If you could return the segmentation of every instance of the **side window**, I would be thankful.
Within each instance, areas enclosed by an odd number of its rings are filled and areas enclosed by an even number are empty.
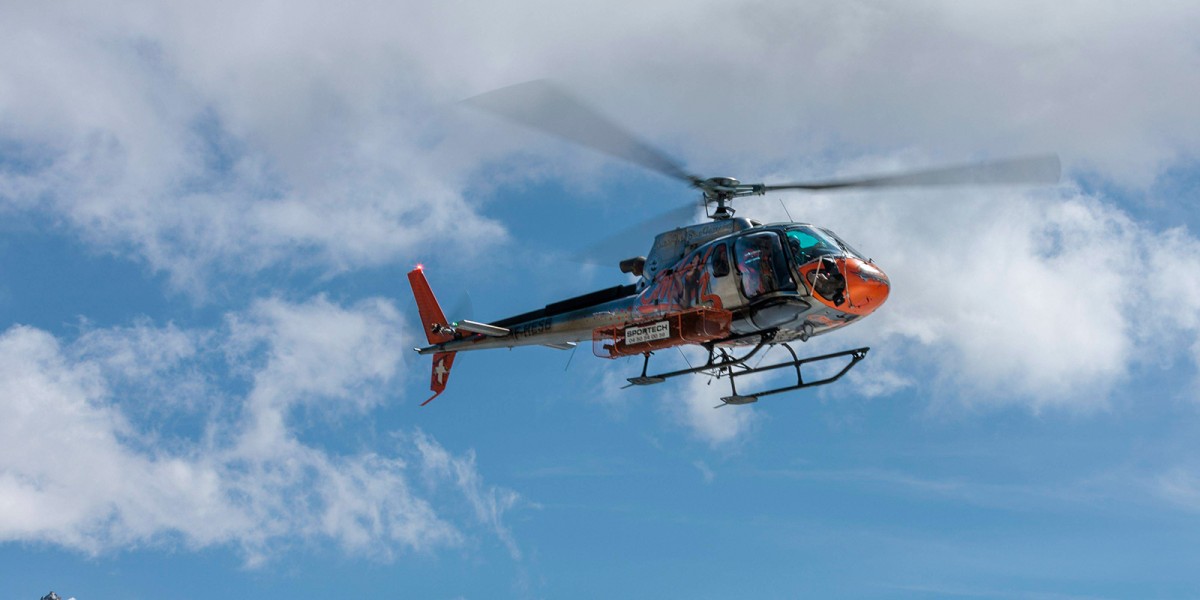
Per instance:
[[[761,295],[783,290],[796,290],[795,284],[790,276],[788,263],[783,249],[781,236],[773,232],[764,232],[746,235],[735,240],[735,256],[743,290],[746,297],[752,299]]]
[[[714,248],[710,258],[712,275],[715,277],[722,277],[727,276],[730,272],[730,267],[728,253],[725,244],[719,244]]]

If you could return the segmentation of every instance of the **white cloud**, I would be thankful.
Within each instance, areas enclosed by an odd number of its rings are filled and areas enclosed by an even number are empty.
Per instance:
[[[485,486],[476,467],[474,452],[469,452],[463,457],[453,456],[428,436],[423,434],[417,434],[415,444],[423,460],[422,465],[427,475],[435,480],[445,479],[450,481],[466,498],[477,520],[490,528],[506,546],[513,557],[519,559],[520,552],[511,533],[502,522],[502,516],[518,502],[518,496],[510,490]]]
[[[504,236],[497,225],[479,217],[458,192],[454,174],[444,171],[430,150],[428,119],[403,120],[401,115],[428,103],[419,86],[404,83],[403,52],[380,38],[355,36],[354,28],[338,31],[350,13],[312,14],[301,11],[280,14],[245,6],[246,19],[228,19],[229,12],[212,7],[151,7],[128,3],[99,10],[83,4],[8,11],[0,29],[0,146],[9,160],[0,164],[0,201],[8,208],[43,211],[73,227],[94,243],[137,255],[199,295],[212,270],[249,273],[285,260],[335,271],[390,262],[413,252],[428,240],[466,235],[477,242],[459,249],[466,254]],[[328,37],[307,35],[327,28]]]
[[[158,328],[148,320],[142,319],[127,327],[96,329],[84,320],[82,334],[64,350],[68,362],[89,364],[97,369],[109,393],[153,400],[137,405],[139,411],[195,411],[211,404],[216,392],[202,369],[196,367],[204,347],[211,342],[213,336],[199,331],[182,329],[171,323]]]
[[[1171,350],[1146,358],[1168,364],[1178,355],[1180,349],[1188,348],[1194,364],[1200,371],[1200,278],[1193,275],[1200,272],[1200,240],[1180,226],[1141,241],[1148,246],[1145,258],[1145,277],[1144,296],[1139,293],[1137,297],[1143,306],[1154,306],[1149,318],[1139,319],[1136,329],[1141,345]]]
[[[723,406],[721,398],[730,394],[726,380],[714,380],[710,386],[708,376],[689,376],[682,382],[676,380],[673,384],[683,389],[665,394],[661,402],[666,411],[679,423],[689,429],[692,434],[714,447],[735,442],[753,430],[757,421],[756,409],[751,406]]]
[[[586,357],[575,357],[577,361],[591,358],[591,361],[572,366],[569,376],[581,383],[569,392],[571,401],[582,399],[603,410],[613,419],[625,420],[646,404],[646,399],[654,399],[654,406],[670,425],[681,428],[691,436],[713,447],[727,447],[736,443],[753,430],[758,420],[755,408],[750,406],[722,406],[721,397],[730,395],[728,379],[710,380],[707,375],[692,375],[675,378],[652,386],[632,386],[627,379],[641,373],[642,357],[634,356],[611,361]],[[676,349],[658,353],[650,362],[649,374],[660,373],[699,364],[703,361],[703,355],[695,353],[688,357],[689,363],[675,356]]]
[[[1200,510],[1200,479],[1195,472],[1182,468],[1175,468],[1161,474],[1153,484],[1152,488],[1159,497],[1183,508],[1191,510]]]
[[[373,383],[391,380],[397,373],[405,346],[401,317],[395,307],[381,299],[371,299],[358,304],[351,310],[345,310],[320,297],[305,304],[298,305],[275,299],[258,301],[245,315],[232,315],[227,318],[229,329],[228,351],[237,360],[255,365],[254,388],[249,399],[250,404],[275,409],[312,399],[328,404],[333,400],[350,402],[362,410],[381,400],[381,392]]]
[[[516,545],[501,518],[518,501],[515,493],[485,484],[470,453],[458,457],[421,432],[404,435],[390,448],[337,454],[300,439],[314,433],[293,422],[300,406],[323,411],[327,418],[364,411],[384,396],[398,373],[399,319],[391,305],[371,300],[347,310],[320,298],[302,305],[265,300],[243,315],[231,316],[225,332],[204,335],[168,326],[157,330],[144,323],[131,328],[89,331],[65,347],[47,333],[30,327],[13,327],[0,336],[0,487],[0,540],[46,541],[91,553],[176,539],[191,547],[229,544],[240,548],[251,564],[269,558],[290,542],[326,539],[351,552],[389,558],[400,552],[422,552],[461,544],[475,523],[493,533],[517,555]],[[201,413],[202,430],[194,435],[156,426],[125,393],[152,395],[170,387],[182,369],[205,360],[229,360],[228,372],[212,404],[233,403],[232,414]],[[245,396],[227,391],[240,379],[248,382]],[[465,506],[462,519],[448,516],[455,506]],[[187,414],[169,410],[165,420]]]

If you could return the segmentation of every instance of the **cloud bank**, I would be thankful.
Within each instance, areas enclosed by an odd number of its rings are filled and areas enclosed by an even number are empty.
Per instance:
[[[456,455],[419,430],[396,433],[386,452],[368,450],[332,451],[304,439],[320,433],[297,417],[301,409],[317,412],[323,420],[347,419],[391,398],[387,391],[399,376],[399,316],[389,303],[371,300],[346,309],[319,298],[299,305],[270,299],[241,314],[232,314],[220,332],[189,331],[145,324],[123,329],[92,330],[66,345],[38,328],[15,326],[0,335],[0,437],[6,441],[0,468],[0,540],[49,542],[88,553],[150,545],[174,539],[194,548],[228,544],[239,548],[251,565],[273,557],[283,546],[326,540],[354,553],[387,559],[404,552],[424,552],[463,544],[476,529],[498,537],[516,557],[517,547],[501,518],[517,501],[516,493],[484,483],[471,453]],[[224,382],[210,369],[194,372],[208,360],[227,364]],[[242,381],[245,394],[215,392],[237,386]],[[147,412],[160,399],[167,407]]]

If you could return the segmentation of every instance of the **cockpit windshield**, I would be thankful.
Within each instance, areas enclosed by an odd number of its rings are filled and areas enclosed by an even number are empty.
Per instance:
[[[843,239],[832,231],[831,230],[822,228],[821,230],[836,242],[841,249],[857,258],[865,261],[869,260],[867,258],[852,247]]]
[[[795,264],[800,265],[812,262],[823,256],[842,254],[843,249],[836,239],[823,231],[809,226],[800,225],[791,227],[787,230],[786,235]]]

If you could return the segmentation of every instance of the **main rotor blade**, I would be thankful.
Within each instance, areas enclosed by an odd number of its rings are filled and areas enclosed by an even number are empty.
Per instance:
[[[525,126],[598,151],[688,183],[696,184],[700,179],[688,174],[674,161],[547,80],[535,80],[499,89],[466,99],[463,103]]]
[[[689,203],[658,214],[632,225],[589,245],[570,257],[575,262],[616,268],[619,262],[625,259],[648,254],[654,239],[658,234],[680,227],[693,224],[695,216],[701,212],[701,205],[697,203]]]
[[[762,191],[797,189],[814,191],[851,188],[903,187],[957,185],[1055,184],[1060,180],[1061,168],[1059,158],[1054,154],[991,161],[887,175],[854,178],[848,179],[761,186]]]

